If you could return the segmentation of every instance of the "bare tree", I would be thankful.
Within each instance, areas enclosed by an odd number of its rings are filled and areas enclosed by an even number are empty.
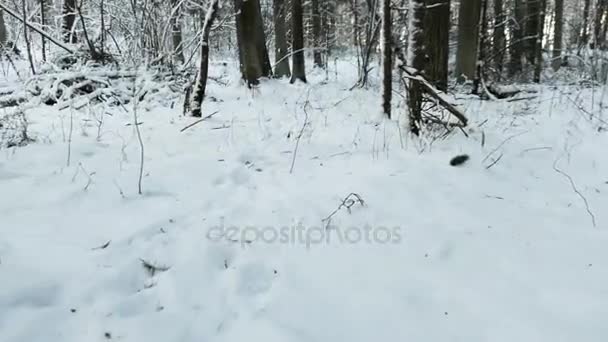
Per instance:
[[[285,18],[287,9],[285,0],[274,0],[273,5],[274,32],[275,42],[275,77],[288,77],[291,75],[288,58],[287,37]]]
[[[311,0],[312,12],[312,20],[313,42],[313,61],[315,67],[324,68],[324,64],[322,56],[321,47],[322,38],[321,35],[321,17],[319,3],[320,0]]]
[[[382,32],[381,36],[382,58],[383,89],[382,105],[383,113],[390,118],[391,116],[392,83],[392,73],[393,69],[392,58],[392,49],[391,45],[392,37],[392,20],[391,15],[390,0],[381,0],[382,20]]]
[[[459,80],[464,81],[465,79],[474,80],[476,73],[477,53],[479,34],[479,26],[481,11],[481,0],[468,0],[461,1],[459,10],[458,33],[458,44],[456,58],[456,66],[455,73]]]
[[[184,62],[183,44],[182,27],[181,23],[182,11],[182,5],[180,0],[171,0],[172,14],[170,19],[171,29],[172,42],[173,54],[176,61],[180,63]]]
[[[291,83],[295,83],[296,79],[306,83],[304,52],[303,23],[303,13],[302,0],[291,0],[292,4],[292,59],[293,57],[292,66],[293,70],[292,74]]]
[[[564,0],[555,0],[554,28],[553,50],[552,59],[552,66],[555,71],[559,70],[562,64],[562,57],[563,31],[564,4]]]
[[[208,75],[209,45],[209,39],[211,28],[216,17],[219,4],[219,0],[212,0],[212,1],[206,14],[202,29],[201,48],[201,58],[198,72],[193,90],[193,95],[190,107],[192,112],[192,116],[198,117],[202,116],[201,107],[205,94]]]
[[[535,60],[534,82],[540,83],[542,70],[543,66],[542,49],[542,45],[544,34],[544,25],[546,5],[546,0],[537,0],[538,4],[537,35],[535,42],[535,56],[534,60]]]
[[[8,36],[5,22],[4,21],[4,11],[0,10],[0,50],[5,47],[8,41]]]
[[[30,39],[28,33],[28,27],[27,25],[23,25],[24,40],[25,40],[27,52],[28,59],[32,73],[32,74],[36,74],[31,48],[31,44]],[[27,18],[28,17],[27,12],[26,1],[22,0],[22,12],[23,18]]]
[[[77,11],[76,0],[64,0],[63,7],[63,31],[64,41],[67,43],[73,43],[73,44],[77,43],[77,38],[75,34],[73,34],[73,29],[76,22]]]
[[[425,59],[426,52],[424,47],[425,39],[424,27],[426,7],[425,0],[412,0],[411,4],[410,31],[410,35],[408,51],[408,65],[415,69],[415,73],[419,74],[423,72],[425,65]],[[416,135],[420,135],[423,94],[423,89],[421,83],[415,80],[410,79],[408,87],[408,97],[409,117],[410,131]]]
[[[235,0],[237,38],[239,49],[240,68],[243,78],[249,86],[258,84],[261,77],[269,77],[273,74],[267,50],[264,30],[259,0]]]
[[[492,42],[493,40],[493,51],[494,65],[498,73],[501,73],[503,69],[504,56],[504,52],[506,45],[505,31],[506,19],[503,0],[494,0],[494,10],[493,37]]]
[[[425,18],[424,28],[426,40],[426,51],[428,58],[425,70],[425,75],[430,82],[439,90],[446,91],[448,83],[448,68],[449,46],[450,12],[450,0],[426,0],[427,6]]]
[[[512,76],[521,72],[523,66],[522,61],[522,57],[524,53],[524,35],[525,31],[524,28],[526,13],[526,9],[524,0],[514,0],[513,15],[514,22],[511,27],[512,34],[509,49],[510,58],[509,59],[509,75]]]

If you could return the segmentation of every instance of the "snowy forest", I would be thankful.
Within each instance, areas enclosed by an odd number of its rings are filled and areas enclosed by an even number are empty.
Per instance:
[[[0,0],[0,342],[161,341],[337,341],[608,342],[608,0]]]

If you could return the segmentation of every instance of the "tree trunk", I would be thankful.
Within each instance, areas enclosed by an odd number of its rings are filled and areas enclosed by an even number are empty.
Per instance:
[[[602,23],[604,20],[608,21],[608,17],[605,16],[608,12],[608,0],[598,0],[598,4],[597,4],[595,21],[594,26],[594,44],[595,48],[603,49],[606,44],[605,39],[606,41],[605,31],[604,29],[606,24],[603,25]]]
[[[184,63],[183,44],[182,25],[181,27],[182,8],[181,10],[180,0],[172,0],[171,5],[172,15],[170,19],[170,23],[172,32],[172,43],[173,53],[175,60],[179,63]],[[179,8],[176,7],[179,6]]]
[[[424,70],[426,57],[425,44],[425,38],[424,27],[426,7],[425,0],[411,0],[410,32],[408,52],[408,64],[416,70],[416,73],[420,73]],[[410,132],[418,136],[420,134],[423,93],[423,89],[420,82],[410,79],[408,87],[408,98]]]
[[[474,81],[473,94],[483,94],[480,91],[484,77],[485,66],[484,65],[486,57],[486,42],[488,41],[487,36],[487,14],[488,0],[482,0],[482,7],[480,20],[479,24],[480,30],[478,41],[478,54],[476,58],[477,61],[476,66],[476,72]]]
[[[448,83],[448,68],[449,46],[450,12],[450,0],[426,0],[427,7],[425,18],[424,29],[426,41],[426,52],[428,56],[428,60],[426,64],[425,75],[428,80],[439,90],[446,91]]]
[[[481,12],[481,0],[467,0],[460,3],[458,29],[458,44],[456,58],[456,67],[455,73],[458,78],[460,83],[467,79],[473,80],[476,74],[477,52],[479,33],[479,23]]]
[[[321,23],[321,16],[319,4],[319,0],[311,0],[312,10],[312,15],[313,47],[313,59],[315,67],[323,68],[325,67],[322,56],[321,44],[322,40]]]
[[[75,34],[72,34],[73,28],[75,24],[77,12],[76,11],[76,0],[64,0],[63,7],[63,34],[65,43],[70,43],[74,44],[78,42]]]
[[[524,0],[514,0],[514,16],[515,22],[512,27],[512,35],[509,50],[510,55],[509,66],[509,75],[512,76],[521,72],[523,67],[522,62],[522,58],[524,51],[524,36],[525,30],[524,30],[526,11]]]
[[[244,80],[251,86],[259,83],[259,77],[270,77],[272,72],[265,41],[265,35],[262,20],[259,0],[235,0],[237,41],[239,49],[239,55],[241,72]]]
[[[292,59],[293,57],[292,65],[293,71],[291,80],[291,84],[298,80],[306,83],[305,68],[304,49],[303,26],[303,13],[302,0],[291,0],[292,4]]]
[[[552,59],[552,66],[555,71],[559,70],[562,65],[562,59],[563,31],[564,0],[555,0],[554,30],[553,50]]]
[[[209,44],[209,37],[212,25],[217,15],[219,0],[212,0],[204,20],[202,31],[201,46],[201,58],[196,80],[193,89],[193,94],[192,101],[190,105],[192,116],[199,117],[202,115],[201,108],[205,93],[208,74]]]
[[[35,75],[36,73],[31,48],[30,38],[28,35],[28,27],[27,25],[23,25],[23,29],[24,39],[25,40],[28,59],[32,73],[33,74]],[[27,18],[28,16],[26,4],[26,0],[22,0],[22,12],[23,18]]]
[[[583,12],[583,21],[579,37],[578,48],[577,55],[580,55],[582,49],[587,45],[588,41],[588,31],[590,4],[590,0],[585,0]]]
[[[287,57],[288,55],[285,16],[287,8],[285,0],[274,0],[273,9],[275,44],[275,77],[287,77],[291,76],[289,62]]]
[[[538,0],[538,9],[537,34],[537,38],[535,41],[535,60],[534,83],[540,83],[542,70],[543,66],[542,49],[542,43],[544,35],[544,25],[546,5],[546,0]]]
[[[4,21],[4,16],[3,18],[4,13],[1,9],[0,12],[0,50],[1,50],[6,47],[6,45],[8,41],[8,35],[5,22]]]
[[[40,5],[40,18],[42,29],[44,30],[46,26],[46,0],[41,0],[39,1]],[[42,58],[45,63],[47,59],[46,56],[46,38],[43,36],[41,36],[41,46]]]
[[[540,2],[543,0],[527,0],[527,13],[528,19],[525,26],[525,37],[531,39],[526,39],[524,44],[526,53],[526,58],[529,63],[536,66],[537,46],[538,48],[537,40],[540,34],[539,28],[540,26],[541,6]]]
[[[504,5],[503,0],[494,0],[494,16],[493,39],[493,49],[494,63],[495,67],[500,74],[503,69],[504,56],[505,52],[506,42],[505,33],[506,17],[504,10]]]
[[[392,28],[390,0],[382,0],[382,32],[381,36],[382,58],[383,84],[383,93],[382,104],[383,112],[390,120],[391,116],[392,85],[392,73],[393,69],[391,40],[392,42]]]

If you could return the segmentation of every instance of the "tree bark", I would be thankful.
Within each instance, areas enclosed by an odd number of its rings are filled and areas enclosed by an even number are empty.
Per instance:
[[[608,0],[598,0],[596,11],[596,14],[594,26],[594,44],[595,48],[604,49],[606,44],[605,28],[608,23],[603,23],[604,21],[608,21]]]
[[[525,30],[524,30],[526,11],[524,0],[514,0],[514,18],[515,22],[512,27],[512,37],[509,49],[510,58],[509,63],[509,75],[512,76],[521,72],[523,67],[522,62],[522,57],[524,53],[524,36]]]
[[[393,69],[392,56],[392,49],[391,45],[392,37],[392,22],[391,15],[390,0],[382,0],[382,37],[381,41],[382,53],[383,86],[383,91],[382,106],[383,112],[390,120],[391,116],[392,85],[392,73]]]
[[[540,29],[541,4],[539,3],[543,0],[527,0],[527,13],[528,19],[525,26],[525,37],[531,39],[526,39],[524,46],[525,46],[526,58],[529,63],[536,66],[537,46],[538,48],[537,40],[540,34],[539,27]]]
[[[580,50],[587,45],[588,41],[588,36],[589,36],[588,32],[589,18],[590,4],[590,0],[585,0],[585,2],[583,12],[583,22],[581,30],[579,45],[579,49],[578,53],[580,54]]]
[[[259,83],[259,78],[264,77],[270,77],[272,73],[271,67],[265,42],[265,36],[261,14],[261,10],[259,0],[235,0],[237,41],[239,49],[239,55],[241,72],[244,80],[251,86]]]
[[[0,50],[6,47],[7,41],[8,43],[8,35],[5,22],[4,21],[4,11],[0,10]]]
[[[322,56],[321,45],[322,40],[321,33],[321,17],[319,5],[319,0],[311,0],[312,9],[312,13],[313,47],[313,59],[315,67],[323,68],[325,67]]]
[[[170,19],[170,23],[172,31],[172,43],[173,53],[175,60],[179,63],[184,63],[183,44],[182,26],[181,23],[182,11],[180,3],[180,0],[172,0],[171,5],[172,15]],[[179,4],[180,8],[176,8]]]
[[[541,79],[541,75],[543,66],[542,49],[542,43],[544,35],[544,25],[546,5],[546,0],[537,0],[538,6],[537,37],[535,41],[535,66],[534,77],[533,81],[536,83],[540,83]]]
[[[415,69],[417,74],[422,73],[425,66],[425,37],[424,28],[426,8],[425,0],[412,0],[411,4],[410,31],[408,54],[408,64]],[[410,131],[415,135],[419,136],[421,128],[421,121],[423,93],[422,85],[418,81],[410,79],[408,89],[408,95],[409,119]]]
[[[291,76],[290,68],[288,58],[287,35],[286,31],[285,16],[287,8],[285,0],[274,0],[273,5],[273,15],[275,30],[274,34],[275,38],[275,77],[287,77]]]
[[[292,59],[293,57],[292,65],[293,71],[291,80],[291,84],[298,80],[306,82],[304,53],[303,48],[304,48],[303,27],[303,13],[302,0],[291,0],[292,4]]]
[[[495,67],[500,74],[503,70],[503,66],[506,43],[505,33],[506,17],[504,10],[504,5],[503,0],[494,0],[494,16],[493,39],[493,49],[494,63]]]
[[[450,12],[450,0],[426,0],[427,7],[426,11],[424,27],[426,42],[426,51],[428,58],[426,65],[425,74],[426,78],[438,89],[446,92],[448,84],[448,68],[449,46]]]
[[[456,68],[455,73],[461,83],[466,79],[473,80],[476,74],[477,52],[479,33],[479,23],[481,12],[481,0],[467,0],[460,3],[458,30],[458,44],[456,58]]]
[[[75,34],[73,34],[73,28],[76,21],[77,10],[76,5],[76,0],[64,0],[63,7],[63,34],[65,43],[70,43],[74,44],[77,43],[77,38]]]
[[[552,67],[556,72],[562,65],[562,59],[563,31],[564,0],[555,0],[554,28],[553,52],[552,55]]]
[[[192,116],[198,117],[202,116],[201,108],[205,93],[208,74],[209,44],[209,38],[212,25],[217,15],[219,0],[212,0],[204,20],[202,31],[201,46],[201,58],[198,72],[193,91],[192,101],[190,105]]]

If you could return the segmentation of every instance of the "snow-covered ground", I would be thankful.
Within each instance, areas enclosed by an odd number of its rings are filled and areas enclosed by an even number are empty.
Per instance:
[[[137,193],[140,149],[133,123],[133,107],[73,111],[41,106],[25,110],[34,144],[0,150],[0,342],[165,341],[470,341],[598,341],[608,341],[608,133],[598,117],[591,118],[577,107],[596,113],[607,103],[602,90],[541,87],[530,101],[486,101],[460,96],[459,102],[471,120],[468,139],[461,132],[435,141],[409,138],[395,121],[380,120],[378,90],[348,90],[354,79],[341,75],[323,83],[324,73],[310,76],[310,85],[289,85],[287,80],[264,81],[254,93],[239,85],[233,73],[228,87],[211,82],[208,91],[217,101],[204,102],[204,115],[219,111],[211,119],[179,132],[195,119],[181,116],[181,102],[173,108],[137,108],[144,142],[143,196]],[[449,166],[450,158],[466,152],[472,159],[461,167]]]

